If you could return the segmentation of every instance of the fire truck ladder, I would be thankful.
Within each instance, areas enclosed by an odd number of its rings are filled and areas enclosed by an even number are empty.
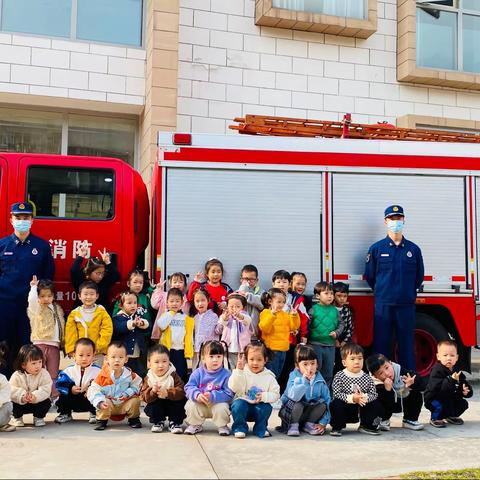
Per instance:
[[[247,115],[243,118],[235,118],[234,122],[239,123],[228,126],[231,130],[236,130],[242,134],[276,136],[317,137],[336,138],[373,139],[413,141],[449,142],[480,143],[480,135],[465,133],[419,129],[398,128],[394,125],[383,122],[376,124],[356,124],[351,122],[351,114],[347,113],[341,122],[255,115]]]

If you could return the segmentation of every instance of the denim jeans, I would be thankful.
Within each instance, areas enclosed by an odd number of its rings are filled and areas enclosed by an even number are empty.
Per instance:
[[[317,356],[318,368],[327,385],[330,386],[333,377],[333,373],[335,358],[335,346],[328,346],[313,344],[311,344]]]
[[[285,361],[286,356],[286,352],[284,351],[272,351],[273,357],[266,365],[266,368],[273,372],[276,378],[278,379],[282,371]]]
[[[272,412],[272,404],[260,402],[262,403],[253,404],[241,399],[236,399],[231,405],[231,411],[233,420],[232,428],[233,432],[248,432],[248,421],[254,421],[253,433],[258,437],[263,438],[267,429],[268,420]]]

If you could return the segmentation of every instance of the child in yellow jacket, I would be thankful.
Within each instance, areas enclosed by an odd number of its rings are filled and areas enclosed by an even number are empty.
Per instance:
[[[89,338],[95,343],[96,351],[95,363],[103,363],[103,357],[106,353],[112,337],[113,331],[113,324],[111,318],[103,306],[95,304],[99,296],[97,284],[88,281],[81,284],[79,288],[79,298],[82,304],[70,313],[67,320],[65,330],[65,350],[67,355],[73,354],[75,347],[75,343],[78,339],[84,337]]]
[[[290,333],[296,331],[300,325],[300,317],[295,307],[288,313],[283,310],[286,300],[286,294],[278,288],[272,288],[262,294],[262,302],[265,308],[260,314],[259,327],[262,339],[267,347],[271,350],[273,357],[266,365],[266,368],[272,371],[278,379],[284,365],[286,353],[289,348],[289,343]]]

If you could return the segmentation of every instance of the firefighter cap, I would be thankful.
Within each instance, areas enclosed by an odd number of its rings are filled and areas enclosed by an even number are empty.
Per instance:
[[[398,205],[391,205],[385,209],[384,216],[384,218],[387,218],[391,216],[398,215],[404,216],[404,211],[402,207]]]
[[[18,202],[20,203],[15,203],[11,205],[11,208],[10,213],[16,215],[20,214],[24,214],[33,216],[34,215],[33,206],[30,202]]]

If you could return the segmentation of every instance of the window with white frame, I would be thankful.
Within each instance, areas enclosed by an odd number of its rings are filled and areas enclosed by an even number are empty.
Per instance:
[[[272,0],[272,6],[275,8],[279,8],[297,11],[302,11],[320,14],[335,16],[361,19],[365,19],[368,17],[367,4],[367,0]]]
[[[440,0],[434,1],[416,0],[417,7],[416,16],[416,64],[420,67],[474,73],[480,73],[480,28],[480,0]]]
[[[17,32],[56,37],[114,44],[120,44],[138,47],[142,45],[143,5],[143,0],[0,0],[0,30],[10,32]]]

